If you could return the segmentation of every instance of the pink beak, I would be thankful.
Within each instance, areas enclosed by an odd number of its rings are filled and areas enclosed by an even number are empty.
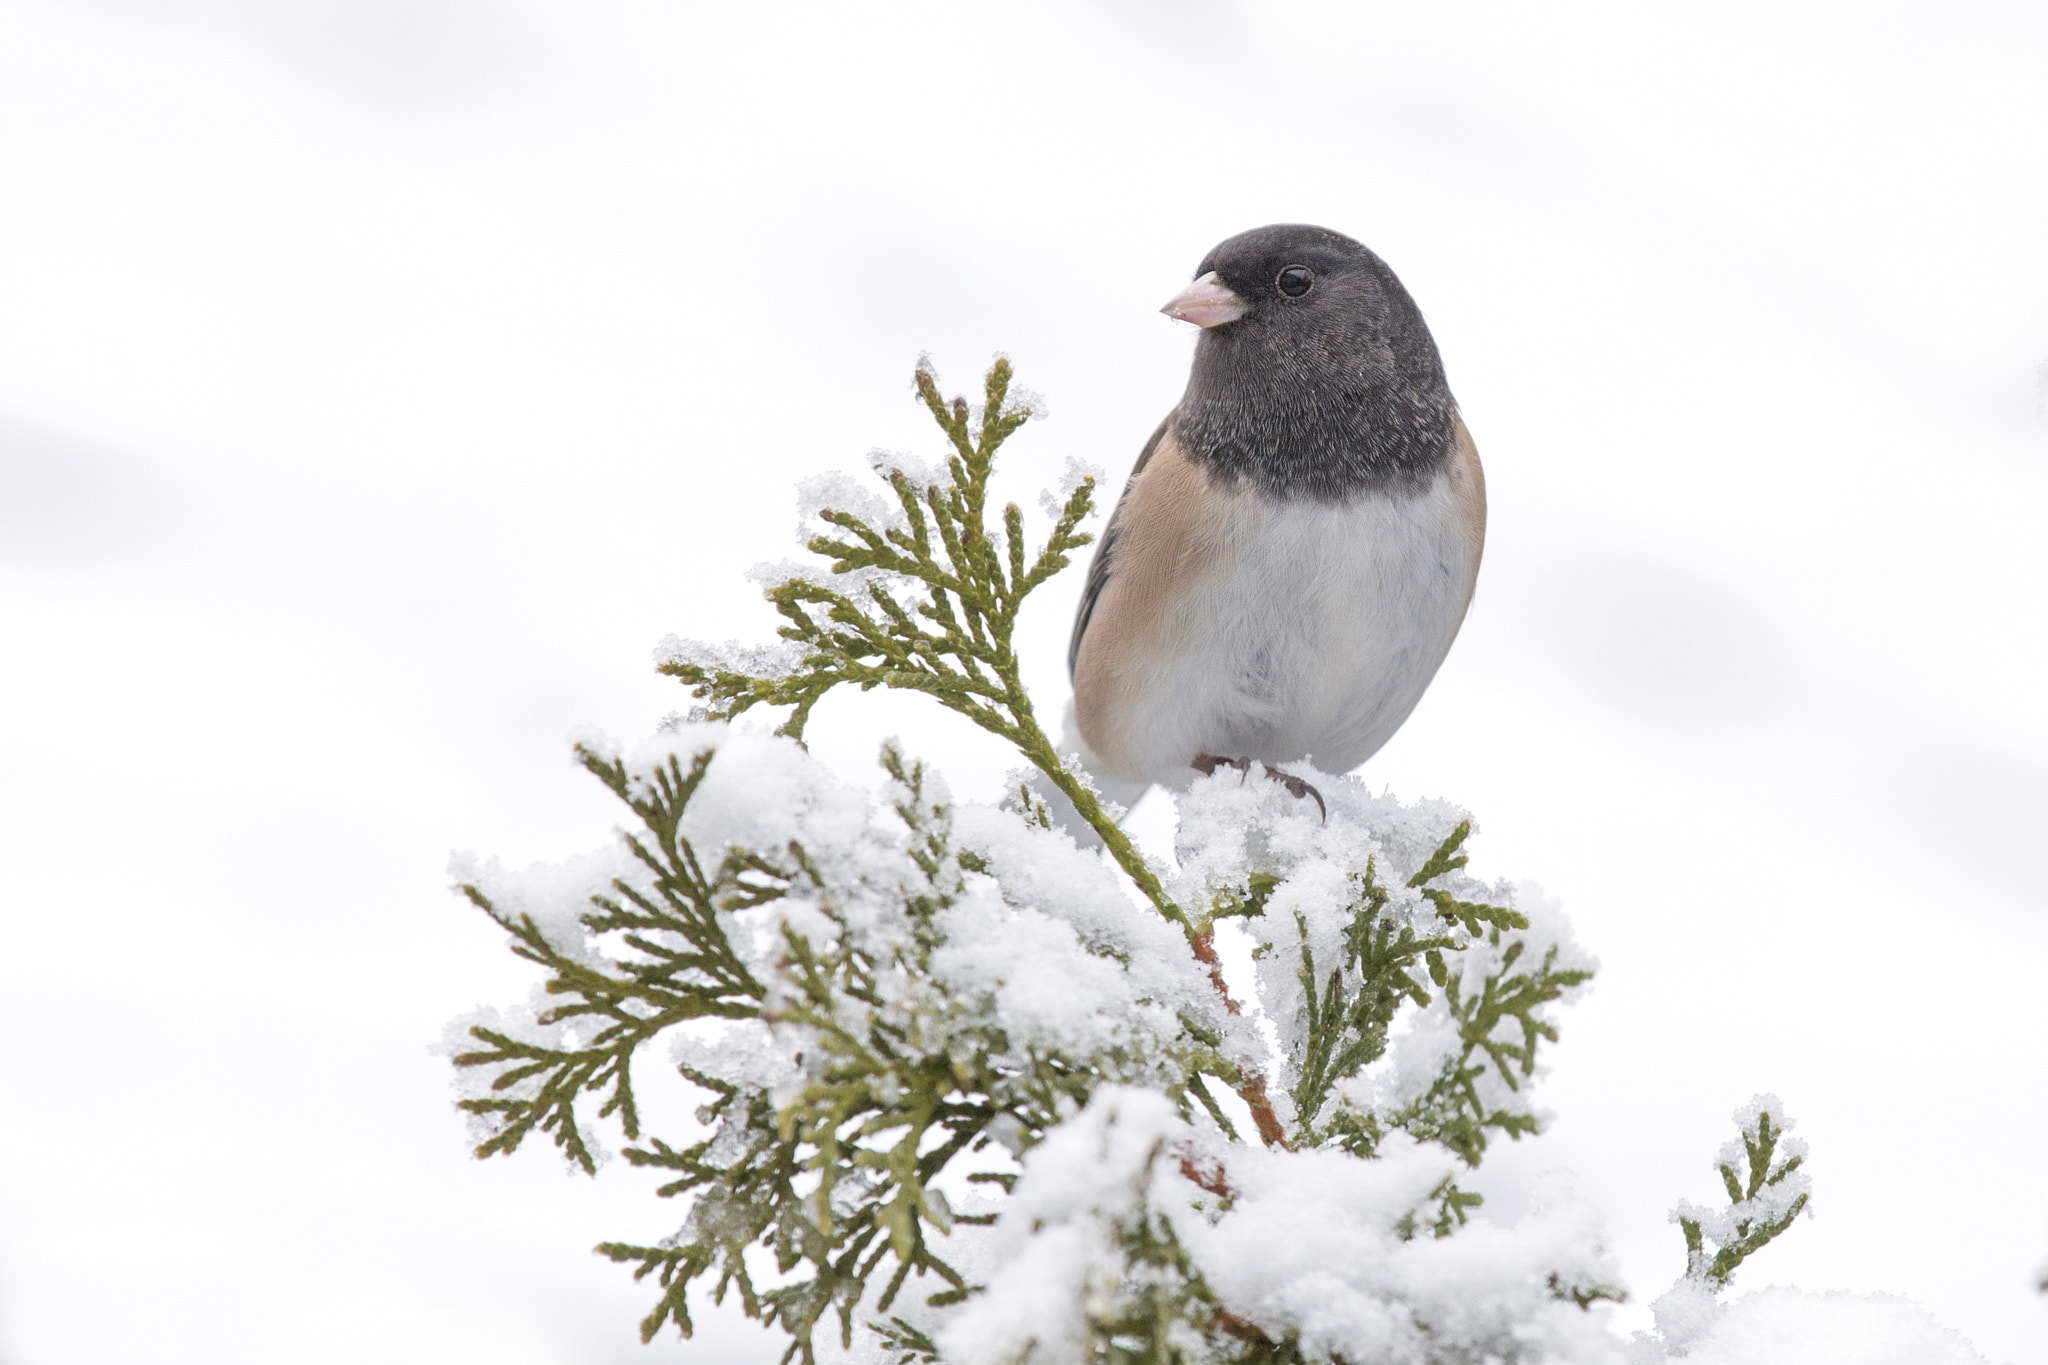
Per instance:
[[[1237,320],[1247,312],[1247,303],[1220,281],[1216,273],[1212,271],[1197,278],[1165,305],[1160,311],[1172,318],[1207,328]]]

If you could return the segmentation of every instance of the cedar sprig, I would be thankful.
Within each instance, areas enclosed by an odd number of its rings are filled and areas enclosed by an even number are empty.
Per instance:
[[[1036,717],[1013,643],[1017,618],[1024,601],[1095,538],[1078,527],[1095,510],[1093,477],[1082,477],[1059,508],[1050,535],[1034,553],[1027,545],[1021,509],[1009,502],[994,529],[988,523],[988,487],[998,449],[1033,416],[1029,404],[1011,402],[1012,366],[999,356],[987,372],[978,421],[963,396],[946,403],[930,366],[921,363],[914,376],[916,392],[950,445],[943,478],[925,484],[898,467],[885,475],[903,515],[903,526],[877,526],[851,511],[825,508],[819,517],[839,533],[812,536],[805,548],[829,561],[830,577],[796,573],[765,593],[784,620],[778,632],[798,656],[785,671],[754,673],[693,657],[670,657],[658,667],[688,685],[708,717],[733,717],[759,705],[790,708],[779,730],[799,739],[817,702],[839,685],[920,691],[1013,745],[1068,799],[1159,913],[1186,925],[1186,917],[1166,894],[1158,876],[1106,810],[1084,775],[1067,764]]]
[[[709,752],[696,757],[686,773],[675,758],[644,782],[632,781],[623,761],[578,746],[579,761],[633,809],[646,834],[627,834],[626,844],[649,877],[648,889],[615,878],[610,895],[595,895],[580,922],[592,934],[619,932],[631,953],[608,972],[553,942],[530,915],[505,913],[477,884],[465,883],[458,890],[510,933],[513,952],[549,972],[544,991],[564,1001],[537,1016],[543,1029],[570,1024],[568,1047],[525,1038],[485,1025],[471,1026],[470,1036],[485,1046],[455,1055],[456,1066],[494,1068],[493,1094],[459,1100],[460,1109],[485,1120],[491,1131],[475,1149],[479,1158],[511,1153],[534,1131],[544,1132],[585,1172],[595,1172],[596,1154],[578,1119],[577,1101],[586,1093],[603,1093],[597,1118],[617,1116],[628,1139],[641,1135],[631,1065],[635,1053],[658,1033],[695,1018],[757,1018],[764,990],[734,953],[717,911],[761,900],[756,860],[735,854],[707,874],[677,827],[711,760]]]
[[[503,914],[477,886],[463,889],[512,935],[514,951],[549,970],[546,992],[566,999],[540,1021],[601,1020],[587,1045],[546,1047],[480,1024],[470,1034],[485,1046],[457,1055],[457,1065],[495,1070],[497,1095],[462,1105],[498,1125],[478,1155],[508,1154],[536,1130],[546,1132],[587,1172],[596,1165],[577,1110],[583,1096],[602,1090],[597,1118],[617,1118],[630,1140],[642,1136],[630,1082],[633,1055],[664,1028],[701,1017],[740,1019],[799,1029],[818,1056],[794,1094],[780,1101],[685,1063],[680,1073],[714,1097],[698,1114],[714,1133],[685,1148],[652,1137],[623,1151],[629,1164],[670,1174],[659,1194],[693,1200],[684,1229],[665,1243],[604,1242],[597,1251],[659,1284],[662,1294],[640,1326],[646,1340],[668,1325],[690,1335],[689,1286],[707,1278],[714,1303],[736,1290],[747,1313],[790,1334],[789,1360],[813,1361],[820,1322],[832,1318],[842,1345],[851,1342],[862,1303],[885,1316],[915,1279],[929,1304],[956,1302],[975,1288],[936,1248],[958,1218],[934,1181],[966,1155],[987,1149],[997,1119],[1026,1146],[1111,1080],[1159,1085],[1190,1103],[1179,1060],[1112,1047],[1083,1058],[1041,1048],[1016,1049],[973,1002],[955,1000],[931,970],[931,954],[945,942],[943,916],[962,892],[962,860],[945,803],[934,796],[924,768],[890,745],[882,754],[916,878],[882,890],[910,922],[910,933],[878,941],[858,930],[844,907],[863,887],[838,884],[795,842],[775,857],[734,849],[709,874],[679,827],[714,755],[710,750],[636,774],[621,760],[583,749],[580,758],[638,818],[625,840],[648,876],[644,886],[617,879],[580,919],[589,932],[615,935],[633,950],[622,971],[605,972],[550,940],[530,917]],[[753,980],[725,934],[732,912],[797,894],[816,909],[830,932],[801,932],[785,920],[774,993]],[[749,1251],[771,1255],[776,1282],[763,1285]]]
[[[1415,926],[1384,913],[1391,897],[1378,881],[1376,859],[1367,858],[1347,930],[1343,960],[1320,972],[1311,947],[1306,918],[1297,914],[1301,943],[1298,977],[1305,993],[1298,1036],[1303,1040],[1292,1091],[1297,1122],[1304,1135],[1316,1135],[1315,1122],[1334,1087],[1384,1056],[1395,1015],[1406,1002],[1425,1008],[1432,998],[1423,978],[1425,955],[1463,947],[1463,939],[1452,933],[1418,933]],[[1417,876],[1425,881],[1463,864],[1445,862],[1445,850],[1454,846],[1448,839]]]
[[[1774,1096],[1758,1096],[1737,1115],[1739,1143],[1725,1146],[1716,1165],[1730,1202],[1725,1210],[1709,1211],[1682,1201],[1671,1217],[1679,1223],[1687,1246],[1687,1277],[1715,1290],[1725,1287],[1737,1267],[1789,1228],[1810,1201],[1810,1178],[1802,1170],[1807,1152],[1804,1142],[1786,1135],[1788,1126]]]

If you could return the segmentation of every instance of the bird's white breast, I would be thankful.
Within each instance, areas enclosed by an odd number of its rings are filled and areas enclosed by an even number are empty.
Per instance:
[[[1127,570],[1142,581],[1145,567],[1118,560],[1104,595],[1108,618],[1090,624],[1129,632],[1123,648],[1100,651],[1090,680],[1077,668],[1077,707],[1083,735],[1108,774],[1178,785],[1195,753],[1281,762],[1308,758],[1325,771],[1345,772],[1379,750],[1411,712],[1449,650],[1472,594],[1485,521],[1476,454],[1461,429],[1459,457],[1421,492],[1365,494],[1343,505],[1271,500],[1249,490],[1203,489],[1181,513],[1176,545],[1129,546],[1155,557],[1169,547],[1174,562],[1149,605],[1108,600]],[[1145,514],[1145,489],[1134,483],[1132,513]],[[1167,467],[1160,484],[1186,475]]]

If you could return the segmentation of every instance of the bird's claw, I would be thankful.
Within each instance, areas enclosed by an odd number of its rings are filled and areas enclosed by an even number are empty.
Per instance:
[[[1193,759],[1191,765],[1194,769],[1206,776],[1214,773],[1218,767],[1229,767],[1237,769],[1241,775],[1241,784],[1248,772],[1251,761],[1249,757],[1229,758],[1200,752]]]
[[[1315,787],[1304,780],[1282,771],[1269,764],[1260,764],[1267,777],[1281,784],[1296,799],[1312,799],[1316,802],[1323,821],[1327,824],[1327,807],[1323,797]],[[1244,781],[1252,761],[1249,757],[1229,758],[1200,752],[1192,759],[1191,766],[1205,776],[1212,775],[1220,767],[1231,767],[1241,772],[1240,785]]]
[[[1266,776],[1282,785],[1296,799],[1313,798],[1317,804],[1323,823],[1327,823],[1327,806],[1319,790],[1301,778],[1286,773],[1268,764],[1262,764]]]

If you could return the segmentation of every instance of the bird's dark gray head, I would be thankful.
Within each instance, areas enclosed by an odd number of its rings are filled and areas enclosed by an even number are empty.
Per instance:
[[[1176,436],[1189,458],[1220,476],[1247,481],[1270,495],[1342,501],[1365,492],[1417,489],[1433,478],[1449,454],[1456,411],[1435,344],[1411,297],[1381,258],[1359,243],[1334,231],[1308,225],[1274,225],[1242,233],[1213,248],[1198,268],[1196,281],[1162,311],[1202,325],[1188,388],[1172,419]]]

